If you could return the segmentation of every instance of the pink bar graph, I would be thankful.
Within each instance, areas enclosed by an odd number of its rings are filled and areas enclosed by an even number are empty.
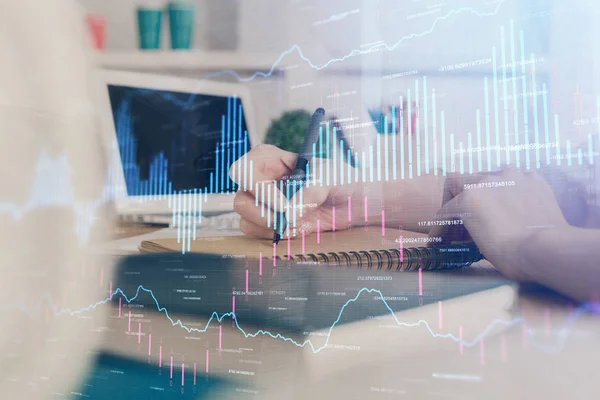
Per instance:
[[[501,359],[503,362],[507,362],[508,357],[507,352],[507,344],[506,335],[504,334],[502,334],[501,339]]]
[[[194,363],[194,371],[193,384],[196,385],[196,379],[197,369],[197,365],[198,364]]]
[[[364,220],[366,224],[368,221],[368,201],[366,195],[364,198]]]
[[[335,206],[333,206],[332,209],[332,231],[335,232],[336,228],[336,221],[335,210]]]
[[[461,326],[459,326],[459,349],[461,356],[463,353],[463,327]]]
[[[185,364],[182,363],[181,366],[181,383],[183,387],[184,385],[184,378]]]
[[[277,244],[273,243],[273,259],[272,257],[273,262],[273,266],[276,266],[276,245]]]
[[[222,325],[220,325],[219,328],[219,349],[222,349]]]
[[[419,268],[418,273],[418,286],[419,296],[422,296],[423,294],[422,277],[422,270],[423,269]]]
[[[128,316],[128,332],[132,331],[131,330],[131,312],[129,309]]]
[[[232,296],[232,315],[233,313],[232,317],[235,318],[235,296]]]
[[[480,341],[480,363],[481,365],[485,365],[485,360],[484,345],[484,341],[483,337]]]
[[[120,318],[122,315],[122,298],[119,298],[118,316]]]
[[[248,269],[246,269],[245,274],[245,290],[246,294],[248,293],[249,289],[249,273]]]
[[[291,237],[288,236],[287,241],[287,258],[288,262],[290,260],[291,246]]]
[[[159,348],[159,367],[163,368],[162,367],[162,345],[160,345]]]
[[[317,223],[317,244],[320,244],[320,221],[318,218]]]
[[[348,225],[352,224],[351,223],[352,216],[351,213],[351,198],[349,195],[348,200]]]
[[[141,322],[138,322],[138,344],[142,343],[141,342]]]
[[[403,261],[403,238],[401,235],[399,239],[399,244],[400,260],[401,264]]]
[[[206,365],[205,370],[208,375],[209,371],[209,351],[207,348],[206,353]]]
[[[438,301],[438,328],[441,329],[442,329],[443,325],[442,306],[442,301]]]
[[[170,359],[170,379],[174,378],[173,377],[173,356],[171,356]]]
[[[261,251],[259,254],[259,276],[263,277],[262,276],[263,262],[263,254]]]
[[[302,254],[305,254],[305,232],[303,229],[301,234],[302,238]]]
[[[148,355],[151,356],[152,342],[152,336],[149,332],[148,339]]]
[[[381,234],[383,238],[385,235],[385,212],[386,211],[382,210],[381,215],[382,220],[381,227]]]

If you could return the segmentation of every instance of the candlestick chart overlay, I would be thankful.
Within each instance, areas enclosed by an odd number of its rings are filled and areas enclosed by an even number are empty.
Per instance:
[[[360,334],[373,340],[394,337],[422,337],[482,368],[488,363],[510,364],[511,359],[524,350],[552,356],[559,354],[576,340],[578,320],[586,315],[599,313],[598,303],[589,303],[574,307],[566,318],[546,312],[542,328],[530,326],[527,316],[506,314],[495,310],[476,328],[463,326],[449,318],[454,306],[444,297],[473,291],[472,295],[477,296],[477,291],[493,288],[504,282],[491,281],[479,287],[468,280],[459,288],[427,277],[424,283],[413,275],[395,283],[381,281],[365,286],[350,283],[358,277],[381,276],[369,271],[346,276],[338,275],[334,284],[324,275],[319,276],[314,295],[321,298],[319,313],[327,316],[319,322],[311,321],[299,331],[287,318],[290,314],[280,306],[302,299],[294,297],[297,274],[283,265],[263,273],[256,263],[250,264],[230,291],[199,290],[198,277],[201,273],[210,285],[215,265],[204,259],[205,267],[191,270],[181,263],[178,268],[163,267],[171,283],[169,289],[134,284],[139,277],[123,282],[125,289],[106,281],[93,266],[86,266],[86,279],[100,281],[108,295],[96,303],[77,308],[64,307],[59,300],[46,297],[36,306],[17,305],[33,319],[49,313],[55,318],[72,318],[83,317],[101,307],[111,306],[111,338],[118,338],[129,356],[152,367],[151,377],[154,385],[180,388],[185,393],[215,375],[230,376],[239,386],[271,376],[268,342],[277,346],[277,352],[293,354],[296,350],[317,358],[322,354],[343,351],[365,358],[375,350],[349,332],[347,325],[366,314],[373,323]],[[259,297],[268,297],[266,312],[284,319],[279,323],[260,313]],[[428,313],[403,317],[395,311],[425,307]],[[153,268],[152,263],[139,262],[127,272],[144,275],[144,269]],[[195,318],[181,308],[179,299],[186,299],[198,310]],[[272,286],[267,282],[279,279],[284,282],[295,276],[291,284]],[[519,338],[517,344],[507,345],[506,335],[511,333]],[[184,336],[191,346],[172,340]],[[233,358],[240,367],[232,370],[230,366]],[[169,298],[168,292],[174,290],[178,299]],[[252,313],[254,320],[263,323],[249,322],[248,313]],[[298,308],[290,312],[297,317]]]
[[[312,368],[323,377],[340,373],[326,368],[330,359],[349,366],[364,357],[377,369],[384,353],[423,345],[436,354],[450,354],[461,365],[412,374],[406,380],[482,382],[489,378],[486,368],[509,367],[525,353],[551,361],[583,339],[597,340],[597,334],[578,325],[600,312],[597,300],[577,305],[566,300],[564,314],[549,306],[536,320],[520,312],[528,305],[504,303],[518,295],[520,287],[492,272],[488,262],[448,274],[418,270],[393,273],[383,268],[344,269],[306,258],[290,258],[290,242],[314,250],[330,244],[348,228],[385,244],[394,218],[376,189],[401,183],[417,188],[421,180],[496,173],[508,167],[531,173],[558,170],[582,183],[586,205],[599,206],[600,94],[593,35],[586,35],[589,25],[572,26],[584,9],[539,0],[525,6],[516,1],[393,4],[387,3],[325,4],[310,0],[289,5],[305,35],[290,35],[288,44],[271,50],[270,66],[255,71],[226,69],[201,74],[197,86],[181,92],[107,85],[114,135],[103,191],[94,200],[79,200],[70,179],[74,172],[67,157],[52,149],[39,154],[29,196],[20,203],[0,201],[0,215],[18,222],[37,210],[54,207],[69,208],[74,216],[64,227],[75,232],[79,247],[90,243],[90,232],[103,207],[124,198],[140,204],[164,203],[169,225],[162,233],[177,241],[177,250],[167,261],[148,258],[148,264],[114,268],[97,261],[81,265],[80,275],[67,279],[104,290],[105,295],[92,304],[70,304],[68,290],[15,299],[2,309],[19,309],[33,319],[50,318],[77,321],[104,310],[109,317],[95,332],[110,335],[101,352],[124,355],[148,368],[139,393],[167,391],[185,398],[215,377],[232,381],[239,396],[261,395],[263,388],[279,380],[284,387]],[[326,109],[306,171],[306,180],[261,178],[269,173],[256,168],[261,161],[246,156],[262,142],[267,126],[250,126],[248,115],[275,106],[231,93],[223,96],[202,94],[202,83],[228,79],[266,93],[277,85],[281,109]],[[287,211],[287,228],[279,245],[257,245],[252,258],[243,253],[203,259],[192,250],[210,240],[224,240],[240,231],[219,233],[206,225],[216,199],[233,198],[243,192],[268,233],[279,227],[273,209]],[[304,197],[313,187],[343,193],[331,203],[305,205]],[[463,296],[495,304],[487,313],[457,309],[455,300]],[[407,205],[406,195],[398,190],[397,215],[418,214],[420,204]],[[95,375],[92,386],[117,379],[117,367]],[[393,245],[402,261],[404,248],[421,245],[399,235]],[[313,208],[320,208],[309,234],[304,231],[303,218]],[[480,190],[501,191],[515,184],[507,181]],[[434,225],[435,215],[417,222],[421,231]],[[401,355],[411,362],[427,356],[416,352]],[[285,369],[281,360],[298,360],[296,369]],[[374,382],[370,392],[384,392],[384,384]],[[359,187],[361,196],[344,195]],[[323,268],[322,275],[307,271]],[[401,221],[392,229],[404,229]]]
[[[509,20],[500,25],[487,56],[471,62],[440,66],[439,70],[448,71],[482,65],[490,66],[491,74],[480,79],[480,108],[465,110],[461,117],[465,121],[460,132],[447,128],[448,121],[458,118],[445,112],[444,105],[460,98],[460,93],[444,93],[443,100],[438,99],[438,92],[428,76],[415,77],[407,87],[377,112],[371,112],[371,120],[346,123],[325,123],[320,130],[320,139],[312,154],[332,161],[315,163],[309,171],[309,180],[301,186],[309,186],[311,181],[328,186],[414,179],[428,174],[445,176],[449,173],[469,174],[492,171],[507,165],[533,171],[547,165],[593,170],[600,143],[600,95],[587,100],[585,116],[582,110],[583,93],[576,82],[563,81],[573,88],[573,101],[563,114],[554,113],[556,100],[549,88],[549,80],[553,79],[552,62],[527,50],[527,38],[524,31]],[[213,106],[198,113],[198,95],[144,90],[123,94],[128,88],[113,88],[111,92],[117,139],[113,156],[121,159],[107,173],[106,187],[101,198],[91,204],[75,204],[68,197],[69,190],[61,191],[54,200],[41,199],[34,183],[29,201],[24,205],[1,203],[0,209],[18,218],[29,211],[53,201],[63,205],[72,204],[81,210],[78,224],[82,240],[98,206],[113,197],[116,174],[123,173],[128,195],[138,197],[140,202],[166,197],[175,216],[199,215],[193,221],[201,221],[201,208],[209,194],[232,193],[239,189],[257,191],[257,206],[272,204],[275,191],[268,192],[269,182],[255,182],[252,162],[243,157],[250,147],[242,102],[234,97],[211,99]],[[135,132],[136,123],[142,131],[158,121],[133,115],[131,109],[146,106],[145,117],[152,114],[152,110],[163,109],[153,114],[180,118],[174,127],[162,122],[165,129],[180,131],[166,139],[158,134],[140,141]],[[340,137],[354,130],[357,125],[370,126],[379,133],[374,143],[359,151],[345,147]],[[68,160],[51,158],[42,153],[38,169],[68,176]],[[271,187],[282,187],[284,182],[270,182]],[[296,214],[303,211],[286,204]],[[230,167],[241,158],[230,176]],[[576,138],[564,132],[577,132]],[[209,115],[211,120],[199,121]],[[418,34],[409,40],[419,40]],[[545,71],[540,75],[541,63]],[[391,47],[385,51],[396,51]]]

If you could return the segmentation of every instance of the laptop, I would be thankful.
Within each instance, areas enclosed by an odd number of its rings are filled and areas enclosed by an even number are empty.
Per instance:
[[[192,193],[202,200],[202,214],[208,216],[233,211],[233,199],[237,186],[229,175],[231,165],[259,142],[247,88],[241,84],[236,84],[133,72],[111,71],[101,71],[103,86],[101,102],[107,107],[103,114],[104,145],[109,155],[109,172],[110,186],[118,214],[123,218],[140,222],[168,224],[173,207],[181,196]],[[249,165],[234,172],[248,181]]]

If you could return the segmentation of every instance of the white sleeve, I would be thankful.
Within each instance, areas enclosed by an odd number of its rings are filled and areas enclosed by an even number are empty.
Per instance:
[[[0,2],[0,125],[2,141],[0,148],[0,169],[2,176],[0,192],[0,302],[2,306],[0,322],[0,365],[7,366],[0,379],[0,392],[3,398],[48,398],[54,393],[68,393],[85,371],[86,361],[98,338],[92,329],[97,328],[102,312],[99,308],[82,316],[71,316],[68,310],[80,309],[107,297],[110,267],[89,254],[90,244],[106,232],[103,195],[105,168],[101,151],[96,111],[93,100],[92,75],[94,71],[83,16],[76,0],[53,1],[20,0]],[[104,267],[104,283],[100,284],[100,271]]]

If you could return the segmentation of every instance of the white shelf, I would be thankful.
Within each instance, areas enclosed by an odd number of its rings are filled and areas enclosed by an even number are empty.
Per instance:
[[[223,69],[269,71],[280,55],[270,54],[227,52],[210,52],[191,50],[174,51],[170,50],[155,50],[141,51],[105,51],[97,53],[98,61],[103,68],[112,69],[155,70],[180,70],[185,71],[204,70],[219,70]],[[284,67],[283,63],[278,63],[277,68]]]

